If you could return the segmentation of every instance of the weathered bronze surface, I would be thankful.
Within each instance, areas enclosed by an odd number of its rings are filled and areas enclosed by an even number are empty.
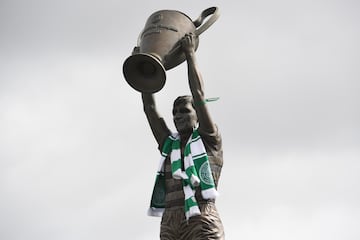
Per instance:
[[[181,51],[179,41],[187,34],[193,34],[195,37],[195,50],[197,49],[199,42],[198,36],[212,25],[216,21],[219,16],[218,7],[212,7],[205,9],[197,19],[193,21],[184,13],[174,10],[163,10],[153,13],[148,19],[143,30],[139,36],[137,46],[132,55],[126,59],[123,65],[123,73],[126,80],[132,88],[140,92],[153,93],[162,89],[166,80],[166,75],[165,71],[175,67],[185,60],[185,54]],[[209,18],[204,22],[207,17]]]

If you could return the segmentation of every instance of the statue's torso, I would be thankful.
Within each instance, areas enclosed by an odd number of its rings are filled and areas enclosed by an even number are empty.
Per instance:
[[[221,137],[218,133],[212,136],[205,134],[200,133],[203,142],[206,149],[211,170],[215,185],[217,187],[222,167],[223,162],[222,147]],[[166,192],[165,203],[165,207],[168,208],[179,207],[184,206],[184,196],[182,180],[173,178],[171,170],[171,163],[169,157],[165,161],[165,186]],[[195,196],[199,204],[209,201],[202,198],[200,188],[196,188]]]

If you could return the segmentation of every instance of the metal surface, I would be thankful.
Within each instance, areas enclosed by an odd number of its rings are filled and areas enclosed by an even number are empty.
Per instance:
[[[184,13],[174,10],[163,10],[153,13],[148,19],[143,30],[139,36],[136,51],[136,53],[126,59],[123,65],[123,73],[126,80],[135,90],[142,92],[153,93],[162,89],[166,80],[166,75],[165,71],[175,67],[180,64],[185,60],[185,56],[181,50],[179,42],[186,34],[194,34],[196,37],[195,49],[197,49],[199,42],[198,36],[212,25],[216,21],[219,16],[218,7],[213,7],[205,9],[197,19],[193,21]],[[203,21],[210,16],[205,22]]]

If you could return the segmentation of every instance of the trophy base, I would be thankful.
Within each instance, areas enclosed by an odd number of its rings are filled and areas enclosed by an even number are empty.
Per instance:
[[[165,69],[161,62],[153,55],[145,53],[140,53],[131,56],[126,59],[123,66],[123,73],[126,80],[131,87],[140,92],[151,93],[157,92],[161,90],[165,84],[166,78],[166,74]]]

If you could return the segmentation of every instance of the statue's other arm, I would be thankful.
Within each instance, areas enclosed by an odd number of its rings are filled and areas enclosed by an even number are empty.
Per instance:
[[[199,125],[199,131],[205,132],[210,134],[216,132],[216,127],[212,120],[205,102],[204,86],[202,78],[196,61],[194,41],[195,36],[191,35],[186,35],[182,40],[182,47],[186,57],[188,69],[188,75],[189,85],[193,98],[196,112],[198,117]]]
[[[153,134],[159,146],[161,146],[165,140],[171,133],[166,124],[163,118],[161,117],[156,108],[155,100],[153,94],[149,93],[142,93],[142,98],[144,111],[151,128]]]

